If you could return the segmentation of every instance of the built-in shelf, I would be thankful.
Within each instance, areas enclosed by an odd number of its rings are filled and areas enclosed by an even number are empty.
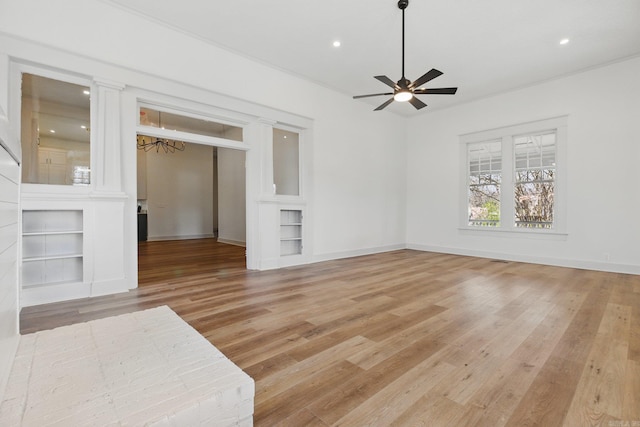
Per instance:
[[[75,253],[77,254],[57,255],[50,256],[36,257],[23,257],[23,262],[43,261],[48,260],[64,259],[75,258],[82,258],[84,254],[80,253]]]
[[[22,215],[22,288],[31,288],[71,283],[82,282],[83,278],[83,210],[23,210]]]
[[[302,253],[303,244],[302,239],[302,222],[303,216],[301,210],[291,209],[280,209],[280,256],[298,255]]]
[[[83,234],[83,231],[48,231],[44,232],[23,232],[22,235],[25,236],[31,236],[50,235],[57,235],[78,234]]]

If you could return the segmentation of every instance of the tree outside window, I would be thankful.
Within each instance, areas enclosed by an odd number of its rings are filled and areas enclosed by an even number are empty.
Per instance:
[[[514,202],[515,224],[517,228],[551,228],[553,224],[556,156],[556,132],[547,132],[549,133],[519,136],[514,138],[515,175],[514,192],[515,198]]]
[[[501,141],[491,141],[468,144],[469,173],[468,190],[469,226],[498,227],[500,223],[500,206],[502,173],[501,146]]]

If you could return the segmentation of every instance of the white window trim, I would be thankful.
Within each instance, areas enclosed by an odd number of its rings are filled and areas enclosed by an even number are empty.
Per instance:
[[[482,235],[517,236],[529,236],[533,238],[566,238],[567,234],[566,212],[567,206],[567,172],[568,166],[566,153],[568,137],[567,132],[568,115],[546,119],[461,135],[459,147],[460,151],[460,189],[459,193],[460,217],[459,229],[463,234]],[[554,201],[554,223],[552,229],[539,229],[517,228],[512,220],[515,216],[514,212],[515,206],[513,194],[514,186],[513,147],[513,138],[522,134],[543,132],[555,129],[557,135],[556,142],[556,167]],[[468,225],[468,152],[467,148],[469,144],[482,142],[489,140],[502,140],[502,146],[501,218],[499,227],[476,227]]]

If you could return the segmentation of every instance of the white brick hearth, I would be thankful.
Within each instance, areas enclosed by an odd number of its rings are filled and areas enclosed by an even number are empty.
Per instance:
[[[0,411],[0,426],[251,426],[255,386],[253,380],[169,308],[163,307],[88,322],[22,336]]]

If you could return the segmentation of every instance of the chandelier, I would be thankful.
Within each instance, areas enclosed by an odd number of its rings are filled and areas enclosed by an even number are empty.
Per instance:
[[[161,148],[166,153],[174,153],[177,151],[185,151],[185,142],[164,138],[153,137],[144,135],[137,135],[137,149],[143,150],[146,152],[153,150],[155,148],[156,152],[160,152]],[[146,112],[140,110],[141,123],[146,125],[150,124],[146,116]],[[161,113],[158,111],[158,127],[164,129],[161,122]]]
[[[143,150],[147,152],[154,149],[158,152],[162,149],[166,153],[173,153],[177,151],[185,151],[185,144],[183,141],[179,141],[163,138],[156,138],[144,135],[137,135],[137,149]]]

